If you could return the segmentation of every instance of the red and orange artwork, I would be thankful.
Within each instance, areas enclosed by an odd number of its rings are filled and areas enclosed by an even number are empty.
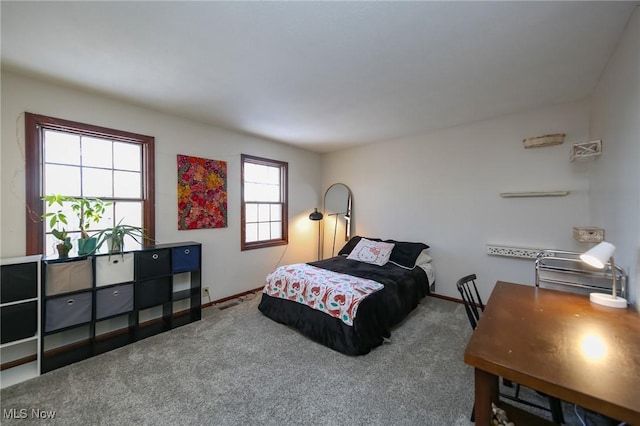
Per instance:
[[[178,230],[183,230],[227,227],[227,162],[177,154],[178,172]]]

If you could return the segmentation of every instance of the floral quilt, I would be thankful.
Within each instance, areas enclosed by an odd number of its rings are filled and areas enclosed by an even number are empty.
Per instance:
[[[297,302],[328,314],[343,321],[347,325],[352,326],[359,305],[367,296],[384,288],[382,284],[371,280],[334,272],[306,264],[302,263],[281,266],[267,276],[263,292],[268,295]]]

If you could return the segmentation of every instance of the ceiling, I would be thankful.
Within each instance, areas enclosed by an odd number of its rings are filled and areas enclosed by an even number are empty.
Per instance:
[[[395,139],[538,107],[582,99],[590,95],[638,2],[479,2],[380,2],[374,1],[204,2],[19,2],[1,1],[1,55],[3,68],[61,82],[169,113],[323,153],[361,144]]]

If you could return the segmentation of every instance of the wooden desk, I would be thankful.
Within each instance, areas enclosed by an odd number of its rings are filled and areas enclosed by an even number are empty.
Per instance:
[[[475,417],[477,426],[489,425],[491,417],[491,402],[498,402],[498,377],[502,377],[632,425],[640,425],[640,314],[631,308],[618,309],[592,304],[588,297],[564,292],[504,282],[497,282],[477,327],[471,337],[464,354],[464,361],[475,368]]]

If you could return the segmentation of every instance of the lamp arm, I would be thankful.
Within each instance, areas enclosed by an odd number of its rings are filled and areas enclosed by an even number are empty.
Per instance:
[[[614,259],[612,255],[610,258],[610,265],[612,277],[612,297],[615,299],[617,297],[616,278],[616,269]]]

